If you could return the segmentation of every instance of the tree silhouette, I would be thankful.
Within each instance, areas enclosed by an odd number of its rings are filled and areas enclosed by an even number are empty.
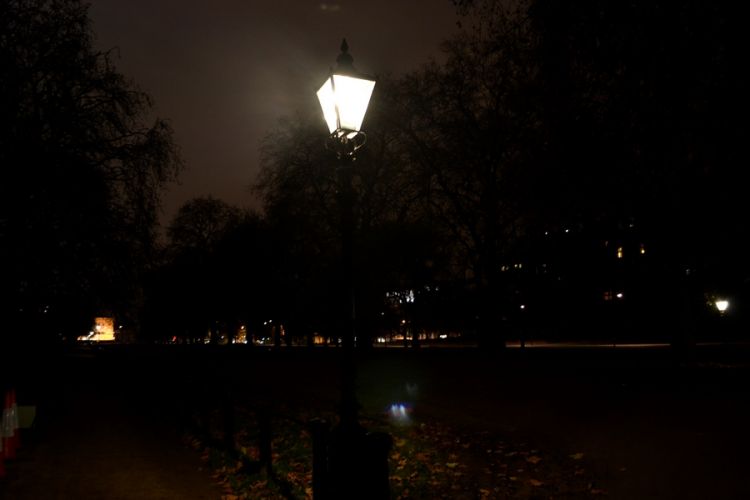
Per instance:
[[[543,180],[535,175],[538,165],[536,157],[544,147],[538,98],[538,66],[533,58],[536,38],[529,22],[521,10],[498,8],[480,24],[466,29],[444,44],[445,63],[433,63],[403,79],[397,99],[402,107],[399,123],[403,124],[403,147],[417,176],[423,180],[423,193],[431,208],[459,245],[458,263],[476,291],[479,339],[484,344],[502,346],[505,334],[499,326],[504,300],[513,286],[500,271],[502,264],[514,254],[517,246],[532,225],[536,208],[533,193]]]
[[[346,317],[343,306],[348,288],[344,283],[341,250],[342,232],[340,207],[338,203],[337,159],[325,147],[325,128],[318,111],[299,114],[296,120],[285,120],[264,141],[263,168],[257,188],[264,200],[266,217],[276,236],[275,241],[284,260],[283,271],[287,303],[298,312],[293,316],[304,325],[302,329],[310,332],[317,331],[333,337],[339,334],[339,321]],[[365,346],[379,324],[385,292],[434,280],[441,266],[435,264],[444,255],[442,241],[430,221],[418,188],[419,181],[411,172],[396,138],[400,131],[390,123],[394,118],[387,90],[376,90],[366,124],[368,143],[360,152],[354,164],[354,273],[359,343]],[[381,79],[378,84],[381,89],[391,87],[391,80]]]
[[[74,335],[88,328],[93,314],[114,313],[132,327],[137,326],[137,307],[141,299],[140,276],[152,253],[161,188],[176,176],[181,166],[168,124],[159,118],[148,124],[152,101],[114,68],[112,53],[99,53],[93,49],[91,27],[86,6],[77,0],[11,0],[0,4],[0,159],[6,177],[0,187],[0,260],[3,270],[3,316],[10,333],[18,323],[39,325],[37,332]]]

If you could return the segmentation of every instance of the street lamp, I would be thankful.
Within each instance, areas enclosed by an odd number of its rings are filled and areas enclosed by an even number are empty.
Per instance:
[[[364,145],[366,135],[360,130],[376,81],[354,69],[352,56],[348,52],[348,44],[344,38],[341,47],[341,53],[337,58],[337,70],[332,70],[330,75],[317,92],[325,120],[331,134],[329,144],[334,147],[339,157],[348,156],[353,156],[355,151]]]
[[[317,93],[330,134],[327,145],[336,153],[339,162],[337,170],[338,175],[337,198],[340,210],[342,239],[342,266],[349,306],[342,337],[343,349],[342,372],[342,396],[340,418],[340,427],[352,430],[359,429],[354,382],[356,375],[353,350],[356,341],[355,326],[355,298],[353,272],[354,199],[353,180],[353,165],[356,151],[364,145],[366,137],[361,127],[375,84],[375,80],[364,75],[354,68],[348,45],[344,38],[341,45],[341,52],[337,58],[337,67],[330,74]]]
[[[716,308],[719,312],[720,314],[724,314],[726,312],[730,305],[728,300],[724,299],[718,299],[716,300],[715,300],[714,304]]]
[[[356,367],[355,360],[355,298],[353,272],[354,207],[353,170],[355,154],[365,143],[366,137],[361,128],[375,84],[374,80],[357,71],[354,67],[347,42],[343,39],[337,65],[317,92],[324,118],[330,133],[327,145],[338,157],[337,201],[340,211],[342,270],[345,277],[345,290],[348,302],[342,338],[341,363],[341,399],[338,425],[328,434],[327,423],[318,421],[313,424],[314,457],[313,462],[313,493],[315,498],[348,499],[353,498],[384,499],[389,497],[387,456],[391,445],[390,435],[379,433],[368,433],[358,422],[358,405],[355,392]]]

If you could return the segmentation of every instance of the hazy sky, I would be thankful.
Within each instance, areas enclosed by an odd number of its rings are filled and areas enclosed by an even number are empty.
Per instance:
[[[260,141],[279,119],[309,105],[337,55],[342,37],[346,37],[357,68],[371,74],[401,73],[414,69],[439,52],[439,43],[456,30],[456,12],[450,0],[342,0],[338,2],[272,0],[92,0],[90,12],[99,49],[119,48],[118,69],[154,98],[157,115],[170,120],[187,167],[179,185],[172,185],[166,195],[163,220],[167,224],[181,204],[195,196],[211,195],[243,207],[260,207],[249,190],[258,170]]]

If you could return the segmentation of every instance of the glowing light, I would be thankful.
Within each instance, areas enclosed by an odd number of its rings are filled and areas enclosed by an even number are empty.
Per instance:
[[[94,322],[93,329],[89,331],[87,336],[78,337],[78,340],[93,341],[99,342],[100,341],[115,341],[114,328],[115,323],[113,317],[95,317]]]
[[[723,299],[719,299],[715,301],[715,306],[720,313],[724,313],[729,307],[730,304],[728,300]]]
[[[646,253],[645,246],[646,245],[642,244],[640,246],[640,254],[643,255]]]
[[[440,334],[439,337],[441,339],[447,339],[448,337],[448,335],[446,334]]]
[[[622,299],[624,295],[622,294],[624,293],[620,292],[616,294],[616,296],[618,299]]]
[[[406,404],[402,403],[395,403],[390,405],[389,412],[390,416],[396,424],[403,425],[408,425],[410,422],[410,417],[411,409]]]
[[[341,129],[359,132],[375,85],[375,81],[343,75],[333,74],[326,80],[317,93],[323,112],[325,120],[331,133]]]
[[[527,307],[523,304],[521,304],[520,307],[521,310],[523,310]]]
[[[623,247],[618,247],[617,250],[617,258],[619,259],[623,258]]]

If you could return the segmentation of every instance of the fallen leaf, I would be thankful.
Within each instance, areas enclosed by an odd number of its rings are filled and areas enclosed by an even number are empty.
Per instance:
[[[452,469],[457,467],[458,465],[458,463],[456,462],[449,462],[445,464],[447,467]]]
[[[533,455],[526,458],[526,461],[532,464],[536,464],[540,462],[542,459],[539,457],[535,455]]]
[[[575,460],[581,460],[584,456],[584,454],[579,452],[571,455],[569,457]]]
[[[543,485],[544,483],[538,480],[534,479],[530,479],[529,482],[532,486],[537,487],[539,487]]]

